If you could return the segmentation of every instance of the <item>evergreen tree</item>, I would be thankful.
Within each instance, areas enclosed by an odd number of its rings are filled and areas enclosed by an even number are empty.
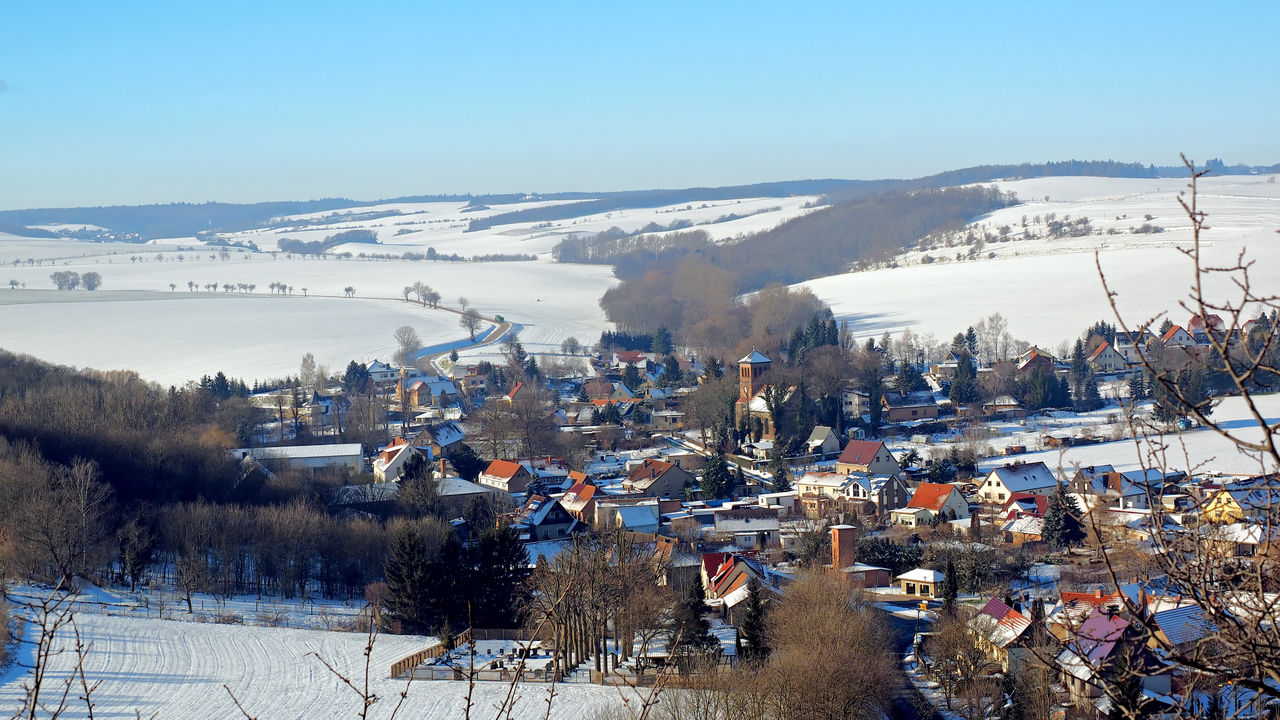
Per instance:
[[[727,463],[722,453],[717,453],[708,458],[700,483],[705,499],[720,499],[728,496],[730,478]]]
[[[446,457],[449,463],[457,474],[466,480],[474,482],[478,477],[488,466],[488,462],[479,457],[471,447],[462,442],[456,442],[446,450]]]
[[[944,602],[944,608],[950,613],[955,612],[958,596],[959,584],[955,566],[952,558],[948,556],[944,572],[944,580],[941,595]]]
[[[1147,395],[1145,382],[1143,373],[1134,373],[1129,379],[1128,384],[1129,396],[1132,401],[1138,401],[1146,399]]]
[[[434,466],[422,457],[419,453],[410,449],[413,454],[405,464],[399,483],[399,491],[396,498],[397,503],[405,515],[416,518],[441,514],[443,509],[438,488],[438,482],[434,477]]]
[[[411,525],[405,524],[393,535],[390,551],[385,562],[384,571],[387,585],[386,608],[388,618],[399,623],[402,631],[410,633],[419,633],[428,631],[429,599],[432,589],[429,583],[427,567],[427,550],[425,542],[419,531]]]
[[[704,365],[704,371],[703,378],[708,381],[723,378],[724,366],[721,360],[720,360],[711,355]]]
[[[664,327],[659,327],[654,333],[650,351],[659,356],[670,354],[673,348],[672,336],[668,329]]]
[[[633,364],[628,364],[624,370],[621,377],[621,382],[627,389],[633,393],[637,392],[641,386],[641,378],[637,367]]]
[[[1085,535],[1080,519],[1081,512],[1075,501],[1066,494],[1064,484],[1059,483],[1054,493],[1049,497],[1043,520],[1043,538],[1055,547],[1062,548],[1075,546],[1083,540]]]
[[[577,402],[585,403],[590,401],[590,399],[586,392],[585,383],[580,385],[576,399]]]
[[[749,583],[744,616],[740,628],[740,640],[745,642],[740,651],[741,658],[750,663],[759,663],[767,659],[770,649],[767,643],[765,616],[766,610],[759,583],[753,579]]]
[[[965,346],[967,347],[969,354],[976,357],[978,353],[978,338],[974,327],[970,326],[965,333]]]
[[[980,395],[976,377],[971,361],[971,357],[967,351],[960,351],[960,359],[950,389],[949,398],[954,405],[958,406],[970,404],[980,399]]]
[[[676,386],[682,383],[682,374],[678,359],[673,355],[668,355],[665,359],[663,365],[664,372],[662,379],[665,385]]]
[[[790,466],[785,453],[775,444],[774,448],[771,452],[771,458],[769,464],[769,468],[774,480],[773,492],[786,492],[792,489],[791,475]]]
[[[718,648],[718,642],[711,632],[710,624],[704,616],[705,604],[705,593],[700,582],[696,579],[689,584],[689,588],[684,598],[677,602],[672,611],[668,637],[668,652],[676,655],[685,656],[712,652]]]
[[[470,552],[474,578],[468,589],[473,621],[477,626],[498,628],[519,627],[521,620],[521,614],[524,604],[523,584],[528,572],[529,555],[515,528],[509,522],[496,526],[490,522],[479,534]]]

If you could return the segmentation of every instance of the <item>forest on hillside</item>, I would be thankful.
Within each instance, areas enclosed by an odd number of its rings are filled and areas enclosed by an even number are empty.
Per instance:
[[[745,318],[737,296],[777,285],[783,286],[844,271],[853,264],[886,259],[934,231],[959,228],[975,217],[1015,202],[1015,198],[990,187],[936,188],[862,198],[822,209],[736,242],[717,246],[694,237],[653,250],[635,249],[617,258],[614,272],[623,282],[605,293],[600,304],[622,332],[650,332],[664,326],[682,341],[720,352],[728,348],[717,337],[735,347],[748,336],[734,337],[735,328],[754,324]],[[764,337],[751,337],[751,342],[768,344]]]

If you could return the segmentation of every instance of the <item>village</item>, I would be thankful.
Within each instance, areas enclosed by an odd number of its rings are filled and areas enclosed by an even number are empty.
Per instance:
[[[753,655],[762,608],[780,599],[800,574],[818,569],[893,618],[897,657],[916,691],[945,717],[995,717],[1012,703],[1039,703],[1056,717],[1114,717],[1118,681],[1151,716],[1190,705],[1212,716],[1259,717],[1269,712],[1263,698],[1197,665],[1182,665],[1168,648],[1200,648],[1216,631],[1182,578],[1169,578],[1158,558],[1178,553],[1213,564],[1215,588],[1249,574],[1253,560],[1273,552],[1272,503],[1280,492],[1273,472],[1225,472],[1213,463],[1157,462],[1135,452],[1135,443],[1162,441],[1159,432],[1197,432],[1194,412],[1178,411],[1149,379],[1152,367],[1205,367],[1215,348],[1259,341],[1275,320],[1265,316],[1230,331],[1212,313],[1154,331],[1123,332],[1099,322],[1065,359],[1033,346],[1006,360],[982,363],[974,332],[962,333],[935,360],[844,339],[833,321],[819,318],[792,342],[853,357],[847,376],[820,395],[795,346],[772,349],[786,364],[754,348],[733,363],[684,356],[659,334],[648,349],[580,348],[582,373],[548,378],[513,338],[505,341],[506,367],[437,356],[422,369],[375,362],[357,372],[369,397],[382,397],[389,442],[372,450],[358,443],[287,445],[288,425],[320,443],[368,408],[348,389],[318,381],[307,397],[277,391],[254,399],[278,417],[265,435],[287,443],[236,451],[248,471],[290,467],[345,477],[328,495],[330,504],[354,513],[384,514],[411,477],[432,484],[432,501],[465,543],[477,503],[515,530],[527,553],[534,596],[547,589],[538,584],[599,548],[641,556],[650,589],[676,603],[657,613],[601,608],[598,641],[542,631],[526,638],[549,649],[539,664],[525,650],[520,665],[529,677],[565,679],[585,664],[591,682],[637,685],[656,672],[698,673],[691,656],[729,667]],[[393,676],[449,678],[461,656],[443,647],[396,664]],[[1274,587],[1241,582],[1233,610],[1247,615],[1272,602]],[[694,606],[681,632],[715,638],[680,648],[666,616]],[[1087,446],[1106,462],[1065,462],[1064,449]],[[556,620],[535,596],[524,626]],[[1199,410],[1208,416],[1215,392],[1201,377]],[[868,355],[882,358],[879,371],[858,373]],[[1143,670],[1126,686],[1117,674]]]

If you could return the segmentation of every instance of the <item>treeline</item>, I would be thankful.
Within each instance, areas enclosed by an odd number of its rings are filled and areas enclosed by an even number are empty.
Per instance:
[[[468,228],[469,232],[512,223],[555,221],[624,209],[660,207],[685,203],[735,199],[747,197],[788,197],[792,195],[822,195],[847,186],[883,189],[897,181],[859,181],[826,179],[766,183],[740,186],[633,191],[600,193],[585,201],[517,210],[472,220]],[[562,197],[582,197],[585,193],[566,193],[555,195],[539,196],[539,199],[554,199]]]
[[[321,240],[315,241],[303,241],[290,238],[281,238],[278,242],[279,249],[283,252],[297,254],[322,254],[327,250],[338,245],[351,243],[368,244],[378,244],[376,232],[365,229],[352,229],[330,235]]]
[[[583,237],[567,237],[556,244],[552,250],[552,256],[555,261],[569,263],[612,264],[632,266],[653,262],[674,251],[682,254],[692,251],[714,247],[706,231],[671,232],[663,235],[647,234],[628,234],[615,227],[595,235]]]
[[[32,441],[46,459],[68,466],[75,458],[93,458],[103,478],[121,499],[147,499],[154,502],[224,497],[236,479],[235,467],[225,451],[239,442],[236,433],[254,411],[244,398],[228,397],[220,402],[205,390],[172,388],[166,391],[131,372],[80,372],[0,350],[0,436]]]

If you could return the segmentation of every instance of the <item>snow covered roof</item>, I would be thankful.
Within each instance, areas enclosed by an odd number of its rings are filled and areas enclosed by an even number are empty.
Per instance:
[[[239,457],[251,457],[258,460],[269,459],[286,459],[319,458],[342,456],[352,456],[361,457],[363,452],[362,445],[357,443],[339,444],[265,447],[261,448],[243,448],[232,451]]]
[[[738,361],[739,364],[764,364],[771,363],[771,359],[754,349],[751,352]]]
[[[1040,489],[1055,488],[1058,484],[1057,479],[1042,461],[1033,463],[1025,463],[1009,464],[991,469],[991,474],[997,479],[1011,492],[1027,492]]]
[[[1030,619],[1006,605],[997,598],[992,598],[969,623],[970,628],[993,645],[1003,648],[1017,640],[1031,625]]]
[[[1040,517],[1026,515],[1010,521],[1002,527],[1002,531],[1012,533],[1030,535],[1043,536],[1044,526],[1044,520]]]
[[[944,573],[938,571],[921,568],[917,568],[897,576],[895,579],[911,582],[938,583],[942,582],[945,578]]]
[[[1152,615],[1152,620],[1165,635],[1169,642],[1174,645],[1181,645],[1197,641],[1216,630],[1199,605],[1191,605],[1157,612]]]

